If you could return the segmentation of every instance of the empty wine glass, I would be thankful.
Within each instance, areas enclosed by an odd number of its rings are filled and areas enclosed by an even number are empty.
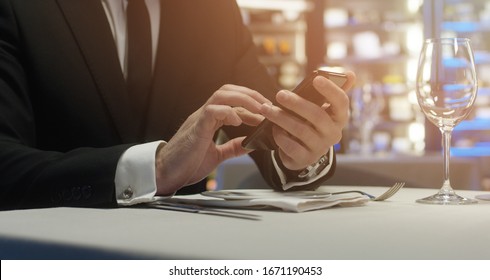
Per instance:
[[[464,119],[465,119],[471,110],[476,98],[477,88],[477,80],[473,55],[469,39],[463,38],[441,38],[437,39],[429,39],[425,41],[420,55],[416,83],[416,89],[418,102],[425,115],[432,123],[438,127],[442,134],[444,169],[444,179],[442,187],[437,194],[418,200],[416,202],[435,204],[467,204],[476,203],[476,200],[462,197],[456,194],[451,186],[449,170],[451,135],[453,128]]]

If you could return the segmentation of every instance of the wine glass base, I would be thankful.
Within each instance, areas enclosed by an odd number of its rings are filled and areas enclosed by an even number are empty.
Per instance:
[[[450,205],[454,205],[473,204],[477,203],[477,200],[463,197],[458,195],[454,193],[437,193],[437,194],[424,198],[416,200],[416,202],[420,203],[431,204]]]

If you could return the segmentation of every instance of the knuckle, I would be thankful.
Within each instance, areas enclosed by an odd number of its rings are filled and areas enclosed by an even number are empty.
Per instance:
[[[212,114],[213,110],[211,106],[207,105],[208,106],[204,106],[203,109],[203,114],[206,116],[208,116]]]
[[[218,98],[220,98],[226,95],[226,90],[217,90],[219,91],[215,92],[214,96]]]

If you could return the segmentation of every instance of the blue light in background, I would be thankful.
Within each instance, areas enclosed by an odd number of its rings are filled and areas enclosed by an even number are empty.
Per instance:
[[[488,119],[477,119],[479,118],[468,121],[464,121],[457,125],[454,129],[454,131],[477,131],[481,130],[485,131],[486,130],[490,131],[490,120]]]
[[[452,157],[475,157],[490,156],[490,145],[486,147],[479,146],[464,148],[455,147],[451,148],[450,152]]]
[[[467,33],[474,32],[479,30],[479,24],[474,22],[445,22],[442,24],[442,28],[446,30],[450,30],[463,33]]]

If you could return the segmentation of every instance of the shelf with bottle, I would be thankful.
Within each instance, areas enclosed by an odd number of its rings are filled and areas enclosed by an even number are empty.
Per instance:
[[[337,64],[344,64],[358,66],[361,64],[371,64],[375,65],[384,64],[397,64],[403,67],[409,59],[416,59],[418,47],[413,46],[417,44],[408,43],[408,39],[392,36],[383,36],[372,31],[364,31],[351,35],[347,35],[343,38],[331,34],[326,36],[326,52],[325,59],[326,63]],[[418,36],[414,37],[420,42],[422,41],[421,29],[420,27]],[[398,74],[396,73],[386,72],[386,74]]]
[[[358,82],[359,86],[373,81],[382,82],[386,75],[403,77],[401,83],[409,83],[414,81],[414,70],[423,39],[423,29],[421,13],[422,0],[395,0],[391,1],[371,0],[355,1],[326,0],[324,19],[325,38],[326,46],[325,65],[339,65],[354,70],[359,77]]]
[[[450,0],[443,0],[443,6],[441,18],[441,22],[437,22],[433,24],[439,25],[440,30],[440,34],[434,34],[443,37],[466,37],[472,39],[472,46],[475,53],[475,59],[477,64],[486,63],[490,63],[490,45],[487,39],[490,32],[490,3],[486,0],[469,0],[464,1]]]
[[[259,59],[268,69],[270,74],[276,78],[276,80],[281,87],[290,89],[294,87],[303,74],[302,70],[306,61],[305,53],[304,36],[303,31],[297,29],[293,30],[281,30],[274,32],[275,28],[257,28],[251,27],[253,38],[259,53]]]
[[[426,33],[426,37],[462,37],[469,38],[471,41],[475,61],[479,87],[477,97],[471,115],[456,126],[453,133],[453,145],[451,152],[453,156],[486,156],[490,155],[490,113],[490,74],[488,74],[490,69],[490,42],[486,39],[490,34],[490,2],[487,0],[432,0],[427,2],[427,8],[424,15],[426,31],[431,31]],[[426,143],[433,150],[440,149],[439,131],[435,129],[429,130]]]
[[[474,52],[475,64],[479,65],[490,64],[490,44],[486,38],[490,35],[490,19],[486,22],[480,22],[475,19],[475,21],[446,21],[441,24],[441,37],[462,37],[471,38]],[[490,14],[490,4],[488,7]]]
[[[418,154],[423,150],[424,122],[413,91],[418,57],[423,40],[423,22],[421,13],[422,1],[414,0],[395,0],[391,1],[373,0],[355,0],[351,1],[327,0],[324,18],[324,38],[326,45],[325,64],[339,66],[353,70],[357,76],[357,81],[354,89],[350,91],[351,104],[356,103],[355,92],[363,91],[365,87],[373,84],[378,86],[382,95],[383,108],[378,114],[376,123],[372,128],[370,139],[373,153],[378,153],[380,149],[393,153]],[[344,133],[344,151],[354,153],[362,148],[362,124],[369,121],[366,116],[357,121],[352,114],[350,122]],[[351,111],[358,110],[351,107]]]
[[[251,22],[247,25],[250,31],[255,34],[285,34],[283,33],[289,34],[304,33],[306,30],[306,25],[303,21],[285,22],[281,21],[277,23],[269,22]]]
[[[412,26],[415,20],[408,20],[404,21],[391,22],[373,23],[372,22],[366,23],[349,23],[338,25],[334,24],[332,25],[326,24],[325,26],[328,30],[325,32],[330,33],[347,33],[347,34],[360,32],[367,31],[372,31],[381,33],[402,32],[409,30]],[[325,16],[328,17],[328,15]]]
[[[342,58],[338,58],[332,59],[327,58],[327,64],[334,65],[342,65],[342,64],[346,65],[365,66],[369,66],[383,64],[398,64],[406,62],[409,57],[408,55],[401,54],[395,55],[386,55],[378,57],[365,57],[353,55],[347,56]]]
[[[423,151],[424,131],[423,118],[412,87],[403,81],[402,77],[394,75],[388,75],[383,78],[381,83],[377,82],[365,82],[357,86],[348,93],[351,101],[351,118],[348,126],[344,131],[343,148],[339,151],[354,154],[368,151],[373,154],[382,155],[389,153],[418,155]],[[373,101],[376,105],[370,105]]]
[[[285,1],[283,0],[242,0],[237,1],[241,9],[244,22],[251,32],[259,53],[259,59],[265,66],[269,72],[276,80],[279,86],[289,89],[293,88],[304,74],[303,71],[306,61],[305,46],[305,33],[307,29],[305,19],[304,13],[312,8],[310,1],[300,0]]]

